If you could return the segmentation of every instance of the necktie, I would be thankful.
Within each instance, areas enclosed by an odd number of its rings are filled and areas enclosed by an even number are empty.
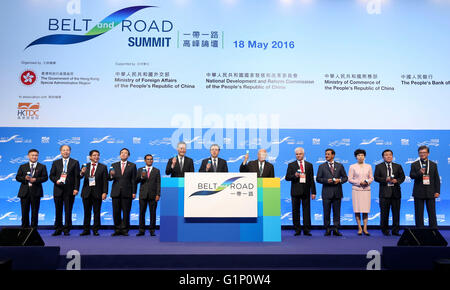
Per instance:
[[[65,159],[64,162],[63,172],[67,172],[67,159]]]
[[[331,172],[334,177],[334,163],[329,163]]]
[[[147,178],[149,178],[150,174],[150,167],[148,167],[147,170]]]
[[[180,168],[182,171],[184,163],[184,159],[182,156],[180,159]]]
[[[388,176],[391,177],[392,175],[391,165],[392,164],[388,163]]]
[[[92,164],[91,177],[94,176],[95,168],[96,164]]]
[[[304,173],[304,170],[303,163],[304,162],[300,161],[300,167],[301,173]]]
[[[217,168],[216,158],[215,160],[214,158],[213,167],[214,172],[216,172]]]
[[[30,170],[31,178],[33,176],[34,172],[34,164],[31,164],[31,172]]]
[[[260,162],[260,168],[259,166],[260,176],[262,176],[263,170],[263,162]]]
[[[122,162],[121,168],[121,172],[123,176],[125,168],[125,163]]]

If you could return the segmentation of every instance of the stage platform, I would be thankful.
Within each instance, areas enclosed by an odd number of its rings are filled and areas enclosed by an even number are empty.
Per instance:
[[[365,270],[369,261],[366,255],[371,250],[376,250],[381,254],[382,260],[391,261],[401,259],[401,255],[407,255],[411,261],[416,252],[423,260],[426,255],[422,254],[430,247],[403,247],[400,252],[395,250],[399,237],[393,236],[383,236],[379,230],[370,230],[371,236],[358,236],[355,230],[342,230],[343,237],[323,237],[324,230],[312,230],[312,237],[304,236],[293,236],[294,230],[282,230],[282,242],[159,242],[159,231],[156,231],[157,236],[151,237],[147,231],[145,236],[136,237],[137,230],[131,230],[128,237],[121,236],[111,237],[112,230],[100,230],[100,236],[79,236],[82,230],[72,230],[70,236],[51,236],[53,230],[38,230],[48,247],[60,247],[58,269],[65,269],[69,260],[65,257],[70,250],[77,250],[81,256],[81,269],[237,269],[308,269],[341,270],[346,269]],[[450,246],[431,249],[435,258],[450,258]],[[433,265],[432,261],[417,263],[419,268],[428,269]],[[446,240],[450,241],[450,230],[440,230]],[[401,265],[386,264],[382,262],[383,269],[392,269]],[[383,247],[389,248],[390,257],[383,257]],[[395,259],[391,257],[397,255]]]

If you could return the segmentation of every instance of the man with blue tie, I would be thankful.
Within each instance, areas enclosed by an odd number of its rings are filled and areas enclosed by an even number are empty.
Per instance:
[[[78,194],[80,182],[80,168],[79,163],[77,160],[70,158],[71,151],[71,147],[67,145],[63,145],[60,147],[61,159],[55,160],[52,165],[49,178],[54,184],[55,221],[55,231],[52,236],[59,236],[63,231],[66,236],[70,235],[70,231],[72,226],[72,212],[75,196]],[[62,224],[62,215],[63,209],[64,207],[65,219],[65,225]]]
[[[343,236],[338,230],[340,226],[340,214],[341,200],[343,196],[342,186],[348,179],[346,172],[343,165],[334,161],[335,155],[335,151],[332,149],[325,149],[325,156],[326,162],[320,165],[318,169],[316,180],[323,185],[322,190],[323,209],[324,225],[326,229],[325,236],[331,236],[331,230],[330,223],[331,207],[333,210],[333,224],[334,226],[333,235],[338,236]]]

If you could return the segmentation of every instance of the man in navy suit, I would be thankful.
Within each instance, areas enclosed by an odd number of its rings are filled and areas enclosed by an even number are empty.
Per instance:
[[[227,162],[225,160],[218,157],[220,151],[220,147],[216,144],[212,144],[210,148],[210,152],[211,156],[210,157],[203,160],[200,167],[199,172],[228,172]]]
[[[90,150],[89,155],[90,161],[81,170],[80,175],[84,180],[81,196],[82,198],[84,209],[84,220],[83,224],[84,230],[80,235],[81,236],[90,235],[90,231],[91,213],[94,212],[94,223],[92,228],[94,236],[99,236],[98,231],[100,227],[100,214],[102,201],[106,199],[108,191],[108,171],[106,165],[99,163],[100,155],[99,150]]]
[[[30,227],[29,214],[31,207],[31,228],[37,228],[38,222],[38,215],[40,204],[40,198],[43,197],[43,191],[42,184],[48,180],[48,176],[46,166],[38,162],[37,162],[39,154],[38,150],[32,148],[28,153],[29,162],[22,164],[19,168],[15,178],[17,181],[21,183],[18,194],[21,202],[22,222],[22,227],[25,228]]]
[[[160,199],[161,183],[160,170],[152,166],[153,164],[153,157],[151,154],[147,154],[144,158],[146,165],[145,167],[139,169],[137,173],[137,184],[141,183],[139,193],[139,231],[137,236],[143,236],[145,233],[145,218],[147,206],[149,207],[150,213],[150,232],[151,236],[155,236],[156,222],[156,216],[157,204]]]
[[[324,225],[326,229],[325,236],[330,236],[331,232],[330,221],[331,207],[333,210],[333,224],[334,226],[333,235],[338,236],[342,236],[338,229],[340,226],[340,214],[341,200],[343,197],[342,184],[347,182],[348,178],[343,165],[334,161],[335,155],[335,151],[332,149],[325,149],[325,156],[326,162],[319,166],[317,174],[316,181],[323,185],[322,190]]]
[[[112,164],[111,167],[109,180],[113,180],[111,194],[113,210],[114,228],[115,230],[112,236],[117,236],[121,235],[128,236],[130,225],[130,216],[132,201],[136,196],[136,180],[137,172],[136,165],[128,160],[130,153],[127,148],[123,148],[120,152],[120,161]]]
[[[437,229],[437,221],[435,203],[435,199],[440,197],[440,179],[436,163],[428,159],[429,155],[429,148],[426,146],[421,146],[418,148],[419,160],[411,164],[410,176],[414,181],[413,193],[415,210],[415,219],[416,227],[424,227],[424,204],[426,204],[429,221],[429,227],[433,229]]]
[[[51,235],[56,236],[61,235],[62,230],[66,236],[70,235],[70,231],[72,226],[72,211],[75,197],[78,193],[80,184],[80,168],[79,163],[77,160],[70,158],[71,151],[71,147],[67,145],[61,145],[60,150],[62,158],[54,161],[51,168],[50,175],[50,179],[54,184],[54,188],[55,218],[55,232]],[[62,215],[63,209],[64,207],[65,219],[65,225],[62,224]]]

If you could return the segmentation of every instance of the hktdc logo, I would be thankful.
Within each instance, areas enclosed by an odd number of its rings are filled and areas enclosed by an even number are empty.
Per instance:
[[[34,103],[18,103],[17,119],[39,119],[39,115],[38,115],[40,107],[40,103],[32,104]]]
[[[36,80],[36,75],[33,71],[29,70],[26,70],[28,71],[24,71],[21,75],[21,79],[20,77],[22,84],[23,84],[28,86],[34,84]]]

